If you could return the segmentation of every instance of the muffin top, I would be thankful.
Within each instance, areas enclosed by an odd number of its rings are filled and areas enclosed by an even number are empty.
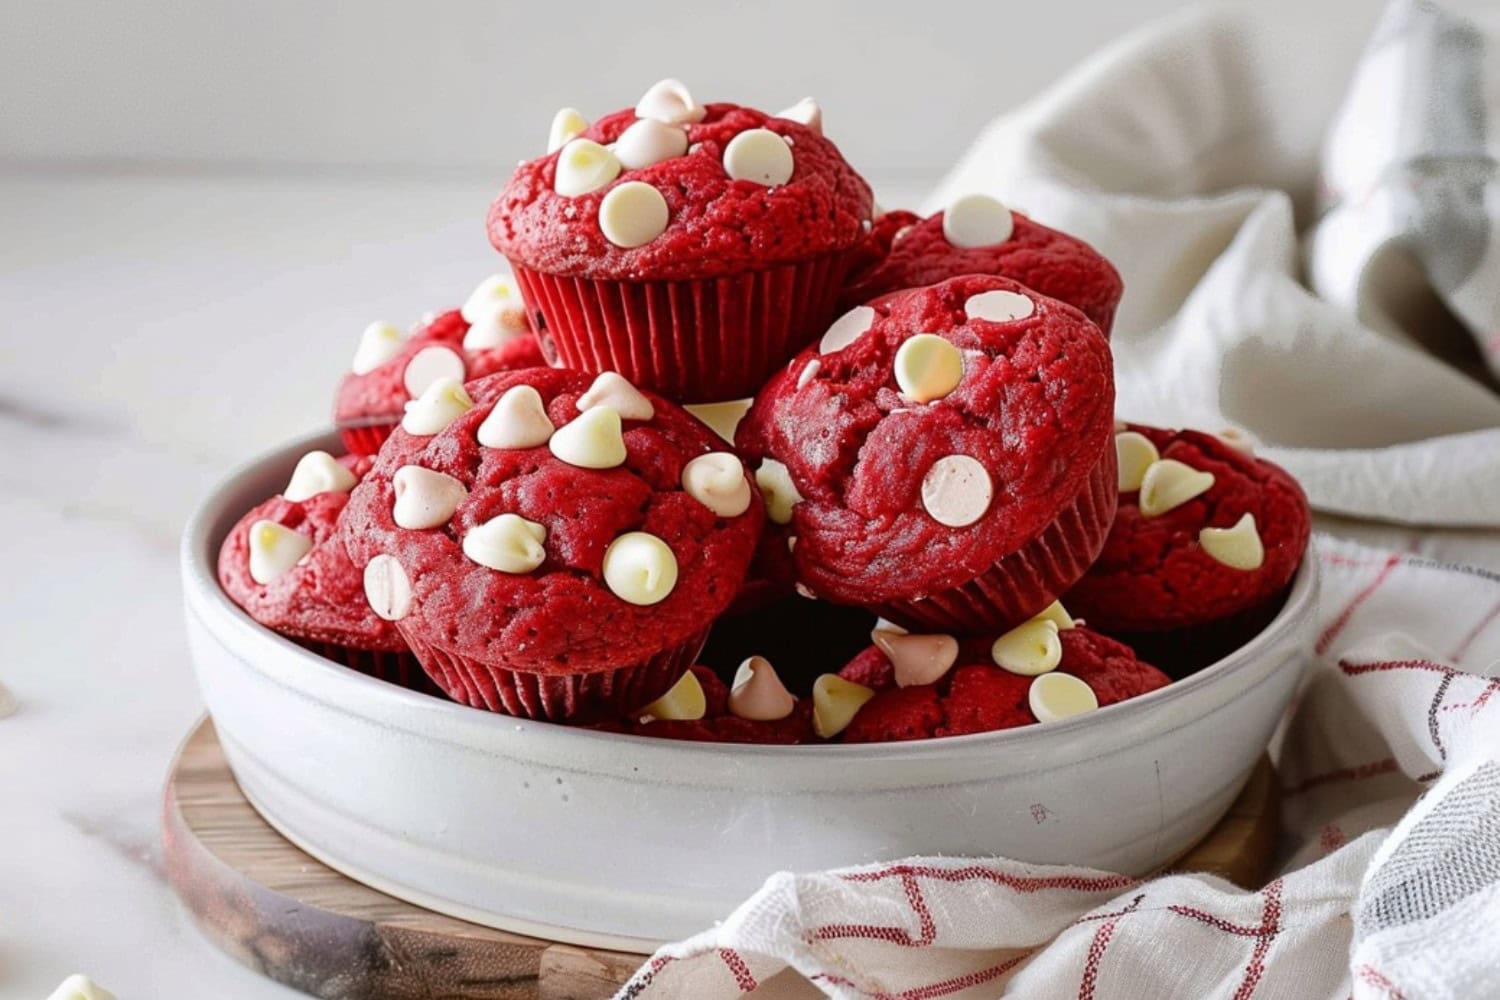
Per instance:
[[[449,376],[463,382],[502,371],[545,365],[539,343],[529,327],[521,295],[508,275],[496,275],[482,283],[463,308],[447,311],[426,319],[406,338],[387,323],[373,323],[366,330],[350,371],[341,379],[335,395],[334,420],[344,426],[399,418],[405,402],[420,395],[436,379]]]
[[[894,294],[848,312],[764,388],[736,434],[740,451],[757,471],[772,522],[791,525],[798,578],[812,593],[847,603],[874,605],[936,593],[968,582],[1042,532],[1058,511],[1079,495],[1110,442],[1114,393],[1109,346],[1083,314],[1005,278],[970,276]]]
[[[371,467],[372,459],[347,456],[337,460],[320,450],[303,457],[283,494],[264,501],[241,518],[231,530],[220,549],[218,576],[225,593],[259,623],[286,636],[365,650],[402,651],[407,647],[393,626],[375,615],[364,599],[361,575],[351,562],[335,530],[357,480]]]
[[[855,246],[871,221],[871,189],[822,134],[820,113],[808,101],[777,116],[725,102],[698,106],[680,83],[668,80],[654,86],[635,109],[617,111],[588,126],[577,118],[571,128],[555,122],[553,143],[564,142],[540,158],[522,163],[489,209],[488,230],[492,245],[515,264],[551,274],[604,280],[701,279],[794,262]]]
[[[958,199],[946,209],[920,221],[908,213],[888,213],[892,220],[884,227],[877,225],[887,252],[848,280],[842,299],[850,307],[898,289],[922,286],[970,273],[997,275],[1013,279],[1043,294],[1077,307],[1107,335],[1124,288],[1120,277],[1110,262],[1083,241],[1040,224],[986,196],[971,195]]]
[[[1209,623],[1269,602],[1291,582],[1308,544],[1311,516],[1306,497],[1294,479],[1277,465],[1253,456],[1246,441],[1189,430],[1172,430],[1123,424],[1115,436],[1120,465],[1120,495],[1116,518],[1099,559],[1065,599],[1072,608],[1101,630],[1133,632],[1162,631]]]
[[[1062,621],[1066,627],[1047,629],[1047,619],[1035,619],[1008,633],[959,640],[946,636],[875,633],[876,643],[853,659],[840,673],[841,678],[874,690],[842,733],[843,742],[860,743],[921,739],[1002,730],[1059,718],[1058,705],[1066,705],[1072,714],[1105,706],[1166,686],[1171,680],[1157,668],[1139,660],[1128,646],[1075,623],[1063,613],[1052,624]],[[921,684],[901,675],[901,668],[913,669],[919,673],[943,669],[935,679]],[[1048,685],[1060,685],[1062,696],[1049,701]],[[1037,661],[1032,651],[1050,647],[1051,657]],[[1024,633],[1039,630],[1051,633],[1040,638]],[[1020,662],[1013,661],[1008,650],[1021,652]]]
[[[561,368],[499,373],[464,386],[441,382],[412,404],[351,501],[343,532],[353,561],[365,574],[366,596],[375,610],[415,640],[500,668],[543,674],[577,674],[628,667],[701,633],[735,595],[751,558],[764,514],[743,465],[706,428],[672,403],[635,389],[613,372],[596,377]]]

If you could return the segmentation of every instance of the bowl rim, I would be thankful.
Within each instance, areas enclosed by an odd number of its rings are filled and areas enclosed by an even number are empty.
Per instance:
[[[946,757],[958,752],[1013,750],[1024,753],[1081,732],[1097,733],[1102,725],[1122,726],[1160,707],[1188,698],[1254,669],[1263,659],[1258,655],[1312,615],[1316,603],[1319,564],[1311,541],[1279,613],[1245,645],[1189,676],[1154,691],[1062,721],[989,732],[885,743],[768,745],[673,740],[581,728],[494,713],[426,695],[354,671],[302,647],[255,621],[229,598],[218,583],[217,558],[222,539],[212,529],[230,515],[236,521],[244,512],[227,510],[228,500],[250,480],[265,477],[267,466],[291,463],[310,449],[340,450],[337,431],[328,430],[298,438],[234,466],[197,505],[183,529],[179,551],[187,611],[222,639],[224,627],[269,655],[297,658],[309,669],[323,669],[325,678],[347,687],[352,698],[402,710],[397,717],[448,716],[458,725],[515,733],[544,745],[535,751],[545,755],[547,745],[560,740],[582,747],[592,744],[605,750],[627,746],[644,753],[670,752],[676,759],[757,759],[788,764],[813,761],[880,762]],[[268,673],[255,655],[242,655],[247,665],[264,675]],[[342,711],[363,715],[344,703]]]

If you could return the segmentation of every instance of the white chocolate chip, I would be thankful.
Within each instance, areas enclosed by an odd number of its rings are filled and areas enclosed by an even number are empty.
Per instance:
[[[589,124],[587,120],[578,110],[571,107],[565,107],[556,112],[550,125],[547,149],[549,154],[561,148],[588,128]]]
[[[1034,717],[1041,723],[1047,723],[1094,711],[1099,707],[1097,697],[1087,683],[1072,675],[1056,672],[1036,677],[1032,682],[1028,694],[1028,703]]]
[[[810,97],[805,97],[793,105],[776,113],[775,117],[799,123],[803,125],[816,134],[821,136],[823,132],[822,113],[821,108],[817,101]]]
[[[1054,623],[1059,630],[1065,631],[1077,627],[1079,623],[1070,615],[1059,600],[1055,600],[1035,616],[1032,620],[1050,621]]]
[[[796,386],[799,390],[803,388],[815,378],[821,366],[820,360],[814,359],[804,366],[797,379]]]
[[[645,532],[636,531],[620,535],[609,544],[603,559],[602,571],[605,583],[614,594],[629,603],[642,606],[654,605],[667,598],[675,587],[678,575],[678,566],[674,553],[662,539]]]
[[[470,325],[462,341],[463,348],[470,352],[494,349],[514,340],[531,336],[524,308],[519,306],[510,310],[498,310],[481,317]]]
[[[1140,491],[1147,470],[1160,459],[1158,450],[1151,440],[1139,432],[1126,430],[1116,434],[1115,441],[1118,470],[1118,488],[1121,493]]]
[[[910,634],[908,630],[882,617],[877,617],[875,625],[873,626],[870,634],[872,643],[876,641],[875,637],[875,633],[880,632],[886,632],[895,635],[905,635]]]
[[[755,479],[764,499],[768,517],[773,523],[785,525],[791,522],[793,507],[803,499],[792,480],[788,469],[782,462],[766,457],[755,473]]]
[[[585,411],[579,416],[554,432],[549,442],[550,451],[560,460],[576,467],[591,469],[606,469],[621,466],[627,458],[627,450],[623,440],[620,414],[608,406],[597,406]]]
[[[411,583],[404,569],[395,557],[387,554],[381,554],[373,558],[366,566],[363,572],[363,586],[367,601],[375,614],[383,620],[395,622],[404,618],[410,611],[413,596]]]
[[[468,490],[461,481],[452,476],[416,465],[406,465],[397,470],[392,481],[394,495],[393,518],[398,527],[410,530],[421,530],[438,527],[447,523],[458,507],[468,496]]]
[[[1248,431],[1239,428],[1227,427],[1217,432],[1216,436],[1229,445],[1247,454],[1254,455],[1258,444],[1256,437]]]
[[[669,221],[669,211],[665,199],[657,189],[641,181],[627,181],[611,189],[601,201],[598,221],[603,235],[614,245],[629,249],[649,243],[664,232]]]
[[[621,164],[613,152],[593,140],[582,138],[575,138],[567,143],[560,152],[556,161],[553,186],[556,193],[566,197],[576,197],[598,190],[613,181],[621,171]]]
[[[364,330],[351,364],[352,373],[363,376],[391,359],[399,352],[402,339],[400,331],[392,324],[382,321],[371,322]]]
[[[466,366],[462,357],[455,351],[447,347],[434,345],[421,349],[409,360],[403,373],[403,384],[410,398],[420,397],[427,388],[439,380],[445,378],[463,382],[466,374]]]
[[[796,582],[794,585],[794,591],[800,596],[805,599],[812,600],[817,600],[817,595],[811,589],[801,582]]]
[[[683,490],[718,516],[727,518],[742,515],[749,507],[752,500],[752,491],[742,463],[736,455],[726,452],[715,452],[695,457],[684,466],[681,479]]]
[[[526,449],[546,444],[553,435],[555,428],[547,414],[540,394],[531,385],[516,385],[507,390],[499,399],[491,412],[477,429],[476,438],[482,446],[500,449]]]
[[[932,684],[942,678],[956,663],[960,645],[952,635],[905,635],[877,629],[872,635],[873,642],[886,656],[892,665],[895,682],[900,687]]]
[[[304,455],[298,462],[287,485],[282,492],[283,499],[293,502],[301,502],[324,492],[348,493],[358,482],[358,478],[347,468],[326,451],[316,450]]]
[[[1142,515],[1148,518],[1168,512],[1202,494],[1213,486],[1215,479],[1212,473],[1200,471],[1182,462],[1171,459],[1162,459],[1151,464],[1143,475],[1139,493],[1138,507]]]
[[[921,489],[921,497],[924,508],[939,523],[949,527],[963,527],[978,521],[989,508],[993,495],[993,484],[987,471],[979,461],[967,455],[949,455],[935,462],[924,477]]]
[[[1253,514],[1246,513],[1230,528],[1205,527],[1199,531],[1199,541],[1204,550],[1216,561],[1230,568],[1245,571],[1258,570],[1264,563],[1264,549]]]
[[[727,443],[733,444],[736,429],[753,403],[753,398],[715,403],[686,405],[685,409]]]
[[[706,697],[701,685],[693,671],[688,670],[665,694],[642,709],[641,719],[643,723],[654,721],[692,721],[704,718],[707,708]]]
[[[927,403],[944,398],[957,388],[963,376],[963,356],[959,349],[943,337],[928,333],[921,333],[908,338],[897,351],[893,366],[896,380],[903,393],[917,403]]]
[[[470,325],[462,342],[465,350],[474,351],[495,348],[511,340],[529,335],[530,331],[524,300],[511,275],[497,274],[486,279],[473,291],[461,309],[461,315]]]
[[[855,341],[872,327],[876,316],[875,310],[868,306],[858,306],[851,309],[836,320],[825,333],[819,343],[818,353],[825,355],[843,350]]]
[[[1061,663],[1062,651],[1058,623],[1050,619],[1036,618],[1016,627],[998,637],[992,645],[991,656],[996,665],[1012,673],[1025,676],[1035,676],[1053,671]]]
[[[87,976],[80,974],[74,974],[69,976],[48,996],[47,1000],[117,1000],[116,995],[100,986]]]
[[[626,128],[613,145],[613,150],[621,165],[628,170],[640,169],[662,161],[684,155],[688,146],[687,134],[683,129],[649,118],[641,118]]]
[[[505,513],[472,528],[463,538],[462,550],[467,558],[480,565],[504,573],[518,575],[531,573],[545,561],[544,543],[547,536],[546,526],[511,513]]]
[[[1035,310],[1035,302],[1029,296],[1008,290],[997,289],[976,294],[968,298],[965,304],[965,313],[968,318],[996,322],[1007,322],[1026,318],[1032,315]]]
[[[459,381],[451,378],[441,378],[431,384],[418,398],[406,403],[401,425],[406,432],[414,435],[427,436],[439,433],[453,421],[473,407],[473,401]]]
[[[249,529],[249,573],[258,584],[264,585],[268,584],[289,570],[310,552],[313,546],[312,538],[273,521],[264,519],[254,522]]]
[[[784,185],[791,177],[795,168],[794,156],[786,141],[778,134],[765,128],[752,128],[739,133],[726,145],[723,156],[723,166],[731,179],[750,181],[768,186]]]
[[[942,226],[944,237],[951,245],[961,248],[970,248],[999,244],[1009,239],[1013,232],[1014,222],[1009,209],[998,200],[983,194],[968,194],[955,199],[944,212]]]
[[[728,709],[737,717],[758,721],[774,721],[786,718],[795,708],[796,699],[786,688],[770,662],[761,656],[751,656],[742,662],[736,672],[728,698]]]
[[[589,388],[577,399],[577,408],[581,412],[600,406],[606,406],[615,410],[622,419],[642,421],[653,419],[656,413],[650,400],[627,380],[616,372],[607,371],[598,375]]]
[[[820,738],[830,739],[844,730],[860,710],[875,694],[872,689],[844,679],[834,674],[823,674],[814,681],[812,693],[814,705],[813,719],[815,732]]]
[[[700,122],[707,111],[692,98],[685,85],[676,79],[668,78],[658,82],[648,89],[636,105],[635,112],[638,118],[649,118],[669,124],[678,125]]]
[[[497,273],[483,280],[471,293],[462,306],[460,312],[466,322],[473,323],[495,312],[524,308],[522,297],[511,274]]]

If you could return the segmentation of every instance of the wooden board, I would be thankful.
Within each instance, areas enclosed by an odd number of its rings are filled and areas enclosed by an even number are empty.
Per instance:
[[[228,768],[210,720],[204,718],[187,738],[174,762],[165,790],[163,823],[166,864],[170,880],[198,926],[210,940],[244,964],[277,981],[326,1000],[595,1000],[610,997],[646,956],[584,948],[502,932],[428,911],[359,884],[304,854],[267,825],[244,798]],[[1268,761],[1263,760],[1223,823],[1173,868],[1217,873],[1241,885],[1258,887],[1264,880],[1274,846],[1277,821],[1276,783]]]

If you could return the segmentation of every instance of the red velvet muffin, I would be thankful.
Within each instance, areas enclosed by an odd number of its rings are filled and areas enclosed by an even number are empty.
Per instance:
[[[696,665],[682,683],[696,687],[701,694],[687,693],[675,699],[693,706],[686,714],[693,717],[658,718],[648,711],[636,718],[600,725],[599,729],[639,736],[688,741],[770,745],[788,745],[817,742],[812,725],[812,701],[805,697],[793,699],[789,692],[782,706],[759,713],[742,707],[740,698],[731,699],[731,688],[709,667]],[[735,712],[736,708],[760,717],[746,717]],[[668,711],[667,715],[676,716],[684,713]],[[701,707],[695,704],[701,697]]]
[[[1048,721],[1111,704],[1166,686],[1171,680],[1158,669],[1137,659],[1128,646],[1076,624],[1057,629],[1057,621],[1070,622],[1064,614],[1059,620],[1033,620],[997,642],[996,636],[958,640],[946,635],[899,635],[890,631],[874,634],[879,644],[866,649],[840,672],[844,679],[875,690],[840,735],[844,743],[864,743],[909,740],[994,731]],[[1060,691],[1060,697],[1045,690],[1054,684]]]
[[[226,594],[260,624],[330,659],[376,677],[418,689],[433,690],[393,626],[375,615],[364,600],[361,575],[351,562],[336,531],[351,490],[371,465],[371,459],[348,456],[337,460],[317,450],[303,457],[284,492],[251,509],[231,530],[222,544],[218,564],[219,581]]]
[[[1294,479],[1279,467],[1216,435],[1127,424],[1116,436],[1120,494],[1118,513],[1100,558],[1066,597],[1067,604],[1093,627],[1136,644],[1158,636],[1150,651],[1170,669],[1202,665],[1244,642],[1273,616],[1307,549],[1311,518],[1306,497]]]
[[[852,276],[840,300],[847,308],[899,289],[927,285],[965,274],[988,274],[1011,278],[1047,296],[1077,307],[1108,336],[1123,289],[1121,278],[1111,263],[1083,241],[1040,224],[986,196],[972,195],[958,199],[946,210],[919,221],[908,213],[893,214],[881,235],[886,251],[880,258]]]
[[[506,256],[564,365],[588,371],[616,370],[636,384],[688,403],[745,397],[831,320],[836,300],[871,219],[872,198],[867,185],[822,134],[820,120],[803,106],[776,116],[731,104],[698,105],[679,82],[666,80],[651,88],[635,109],[613,113],[592,124],[559,122],[552,141],[565,144],[519,166],[489,212],[488,226],[491,243]]]
[[[412,404],[351,501],[343,531],[353,563],[363,570],[367,598],[380,616],[393,621],[430,675],[451,697],[468,704],[516,715],[580,722],[622,717],[658,697],[692,665],[710,624],[734,596],[752,556],[764,514],[745,469],[706,428],[670,402],[638,391],[617,375],[540,368],[491,376],[466,386],[441,381]]]
[[[1001,277],[969,276],[893,294],[851,311],[764,388],[736,435],[740,452],[754,468],[773,523],[791,525],[793,559],[802,589],[832,602],[864,606],[909,628],[977,633],[1024,621],[1073,584],[1097,555],[1114,514],[1116,478],[1112,433],[1113,380],[1109,346],[1081,312]]]
[[[857,281],[860,276],[873,269],[887,257],[896,238],[921,221],[921,216],[906,210],[893,210],[884,212],[877,212],[870,229],[861,244],[853,265],[850,270],[851,281]],[[848,302],[849,306],[861,304],[856,302]]]
[[[373,323],[366,329],[350,372],[340,381],[335,398],[334,419],[346,447],[354,454],[375,454],[401,418],[403,406],[438,378],[451,377],[465,382],[498,372],[545,365],[538,339],[532,334],[521,295],[507,275],[496,275],[482,283],[462,309],[445,312],[419,325],[409,338],[401,338],[398,331],[387,323]]]

